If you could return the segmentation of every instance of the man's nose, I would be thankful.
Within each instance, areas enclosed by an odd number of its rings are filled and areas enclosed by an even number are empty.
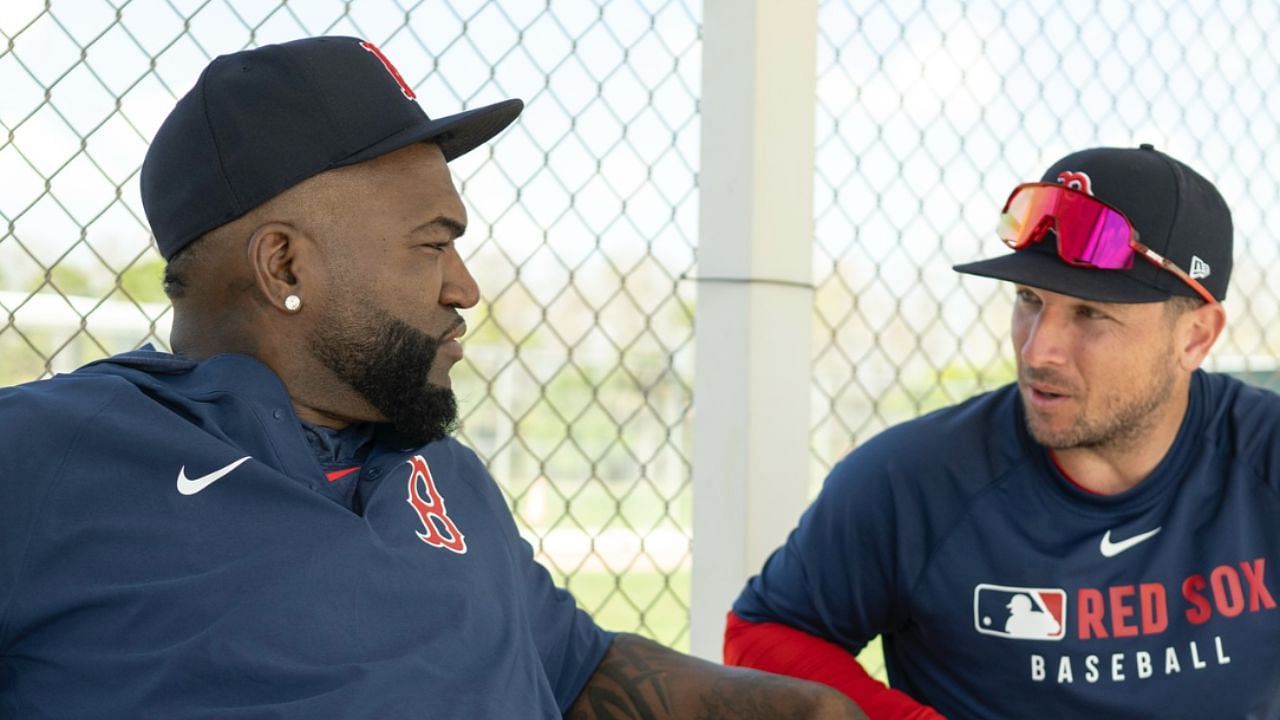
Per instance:
[[[466,309],[475,306],[479,300],[479,291],[477,283],[469,271],[462,257],[455,248],[451,248],[446,255],[445,264],[440,295],[440,305]]]
[[[1068,320],[1063,312],[1054,309],[1042,308],[1040,312],[1031,320],[1027,335],[1020,349],[1020,354],[1024,365],[1035,367],[1055,365],[1063,362],[1066,356],[1065,343],[1069,331]]]

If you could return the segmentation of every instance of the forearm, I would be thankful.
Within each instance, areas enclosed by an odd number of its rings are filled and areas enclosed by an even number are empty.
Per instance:
[[[567,716],[571,720],[620,720],[633,718],[647,720],[695,718],[702,720],[758,720],[785,718],[851,720],[865,717],[854,704],[839,694],[818,684],[741,668],[729,668],[681,654],[652,641],[633,635],[618,635]]]
[[[834,688],[855,701],[870,717],[888,720],[936,720],[941,717],[936,711],[870,676],[853,655],[837,645],[778,623],[750,623],[730,612],[726,629],[725,664],[750,667],[814,681]]]

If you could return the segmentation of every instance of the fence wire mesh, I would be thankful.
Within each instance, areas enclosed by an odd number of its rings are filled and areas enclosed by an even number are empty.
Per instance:
[[[959,276],[950,265],[1005,252],[994,232],[999,206],[1016,183],[1036,179],[1055,160],[1071,151],[1099,145],[1130,146],[1148,142],[1189,164],[1216,183],[1232,208],[1235,224],[1235,269],[1227,302],[1228,328],[1208,363],[1261,384],[1275,385],[1277,291],[1265,278],[1277,255],[1277,236],[1262,219],[1276,200],[1280,169],[1280,86],[1274,33],[1280,29],[1280,7],[1273,3],[1152,1],[1135,3],[833,0],[820,5],[815,198],[815,331],[813,477],[818,478],[853,446],[895,423],[1005,383],[1013,378],[1008,330],[1013,291],[994,281]]]
[[[688,645],[690,501],[688,437],[692,368],[692,288],[678,280],[693,268],[699,87],[699,6],[682,0],[501,2],[479,0],[299,2],[145,0],[38,2],[5,0],[0,10],[0,353],[0,385],[35,379],[149,342],[166,349],[171,312],[159,285],[163,263],[152,246],[138,194],[138,172],[147,143],[168,111],[214,55],[308,35],[339,34],[369,38],[394,60],[430,114],[440,115],[514,96],[529,104],[520,122],[495,142],[451,164],[471,217],[464,251],[485,299],[470,315],[467,360],[454,377],[463,415],[463,440],[484,456],[544,563],[607,628],[641,632],[669,645]]]
[[[485,299],[471,314],[467,359],[455,380],[464,414],[463,438],[487,460],[541,558],[603,624],[687,648],[693,289],[679,280],[695,267],[701,4],[693,0],[482,0],[257,2],[249,0],[5,0],[0,13],[0,385],[30,380],[148,342],[166,348],[170,311],[158,286],[162,263],[151,245],[138,198],[137,173],[147,142],[170,107],[213,55],[305,35],[352,34],[372,39],[396,62],[431,114],[442,114],[516,95],[529,103],[522,120],[496,142],[452,164],[472,218],[466,252]],[[1273,384],[1279,298],[1265,279],[1278,247],[1262,217],[1280,193],[1280,53],[1268,41],[1280,28],[1280,11],[1271,3],[1150,0],[1138,3],[826,0],[819,9],[815,231],[814,372],[808,385],[814,400],[812,474],[814,485],[840,456],[886,426],[1009,380],[1008,292],[995,283],[959,278],[949,265],[999,251],[992,233],[996,205],[1016,182],[1036,177],[1055,157],[1085,146],[1156,144],[1216,181],[1234,210],[1237,246],[1228,331],[1210,363]]]
[[[819,5],[815,200],[812,491],[838,459],[885,427],[1013,380],[1009,327],[1012,291],[998,282],[958,276],[951,265],[1005,252],[994,232],[999,205],[1018,182],[1034,180],[1059,157],[1084,147],[1152,144],[1191,165],[1217,184],[1234,213],[1235,268],[1226,307],[1230,323],[1207,364],[1258,384],[1280,387],[1276,361],[1280,338],[1275,322],[1280,295],[1266,277],[1280,247],[1264,216],[1280,191],[1280,51],[1272,40],[1280,29],[1280,7],[1273,3],[1152,0],[1131,3],[976,0],[827,0]],[[882,658],[871,647],[862,661],[883,675]]]

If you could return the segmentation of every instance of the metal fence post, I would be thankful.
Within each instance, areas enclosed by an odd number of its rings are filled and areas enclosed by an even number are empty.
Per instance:
[[[807,501],[812,270],[816,0],[709,0],[704,4],[700,234],[698,252],[699,283],[695,325],[696,350],[693,491],[694,540],[690,647],[697,656],[719,661],[724,615],[742,585],[790,530]]]

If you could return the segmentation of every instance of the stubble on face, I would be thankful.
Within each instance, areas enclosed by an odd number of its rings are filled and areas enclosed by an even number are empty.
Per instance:
[[[1146,369],[1133,368],[1122,377],[1108,377],[1093,387],[1082,388],[1050,369],[1023,367],[1019,369],[1019,380],[1024,389],[1028,383],[1039,382],[1080,391],[1077,396],[1079,407],[1073,420],[1065,427],[1056,427],[1051,421],[1028,409],[1026,413],[1026,427],[1038,444],[1059,451],[1080,448],[1100,450],[1123,450],[1137,444],[1150,433],[1159,421],[1159,412],[1171,400],[1176,383],[1176,367],[1170,338],[1168,352],[1154,354]]]

